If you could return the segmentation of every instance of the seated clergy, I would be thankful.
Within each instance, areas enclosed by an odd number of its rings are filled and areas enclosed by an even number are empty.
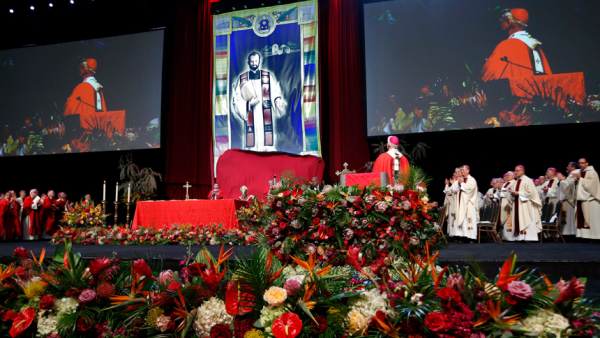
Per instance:
[[[550,203],[554,205],[559,201],[557,192],[559,179],[555,176],[557,172],[555,168],[549,168],[546,175],[548,178],[545,183],[541,187],[541,189],[544,194],[545,199],[542,202],[546,204]]]
[[[513,207],[511,215],[511,219],[513,227],[512,236],[512,240],[519,241],[538,241],[537,234],[542,231],[541,216],[541,212],[542,204],[533,181],[525,175],[525,168],[520,165],[515,168],[515,173],[517,180],[511,192],[514,198]],[[511,235],[507,234],[509,239]]]
[[[580,172],[573,171],[573,176],[577,184],[577,200],[576,217],[577,231],[576,236],[580,238],[593,239],[600,239],[600,184],[598,175],[593,166],[590,166],[585,158],[579,159]]]

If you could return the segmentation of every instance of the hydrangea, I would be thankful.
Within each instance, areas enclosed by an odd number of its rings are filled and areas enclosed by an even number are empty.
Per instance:
[[[349,301],[349,305],[352,310],[356,310],[361,313],[364,317],[369,319],[375,316],[377,311],[381,310],[387,315],[395,319],[396,314],[390,306],[386,292],[381,293],[378,289],[373,289],[363,293],[354,297]]]
[[[58,321],[57,316],[52,314],[44,316],[45,310],[39,313],[37,329],[38,329],[38,334],[42,336],[46,336],[50,335],[54,333],[58,333]]]
[[[201,305],[198,309],[197,315],[193,325],[197,335],[201,337],[210,336],[210,332],[213,326],[220,324],[228,325],[233,331],[234,318],[227,313],[224,302],[216,297],[212,297]]]
[[[274,308],[270,307],[263,307],[259,320],[261,324],[265,329],[265,332],[271,333],[271,326],[274,321],[288,311],[283,307]]]
[[[70,314],[76,312],[77,309],[79,305],[78,301],[72,298],[68,297],[57,300],[55,303],[55,307],[58,313],[61,314]]]
[[[569,323],[568,319],[561,315],[544,309],[539,309],[523,320],[522,324],[524,325],[522,329],[529,332],[536,333],[540,337],[548,337],[547,333],[551,333],[554,336],[560,337],[563,332],[569,327]]]

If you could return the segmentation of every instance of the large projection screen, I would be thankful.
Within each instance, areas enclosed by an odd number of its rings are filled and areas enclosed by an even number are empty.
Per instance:
[[[160,129],[164,30],[157,31],[49,45],[45,45],[0,51],[0,123],[3,127],[0,131],[0,156],[20,156],[48,154],[160,148]]]
[[[600,31],[597,19],[600,12],[600,1],[527,0],[523,1],[438,0],[434,1],[396,0],[364,4],[364,19],[368,136],[486,128],[594,122],[600,120],[600,45],[597,41]]]

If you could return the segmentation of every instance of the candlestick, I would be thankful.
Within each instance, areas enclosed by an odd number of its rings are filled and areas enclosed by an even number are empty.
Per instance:
[[[103,188],[103,196],[102,200],[105,201],[106,199],[106,181],[104,181]]]
[[[104,200],[102,200],[102,209],[106,214],[106,201]]]
[[[128,186],[128,192],[127,199],[127,203],[130,203],[131,186],[131,183],[129,183]]]
[[[114,201],[115,206],[114,221],[114,225],[117,226],[118,218],[118,203],[120,203],[116,200],[117,201]]]
[[[118,198],[119,184],[117,181],[116,185],[116,189],[115,202],[119,201],[118,200]]]
[[[129,226],[130,212],[130,207],[131,203],[128,202],[126,205],[127,205],[126,223],[127,226]]]

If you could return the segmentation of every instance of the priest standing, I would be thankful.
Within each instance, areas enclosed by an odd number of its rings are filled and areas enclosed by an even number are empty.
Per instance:
[[[586,159],[582,157],[579,161],[580,172],[574,171],[573,176],[577,183],[577,206],[576,213],[577,231],[576,235],[578,238],[595,239],[600,239],[600,184],[598,175],[593,166],[590,166]]]
[[[23,240],[37,240],[41,234],[42,230],[41,225],[41,217],[42,203],[41,199],[38,195],[38,191],[35,189],[30,190],[30,195],[25,198],[23,206],[23,210],[24,218],[22,235],[23,233]]]
[[[51,239],[53,235],[58,229],[57,221],[55,215],[57,209],[55,195],[54,191],[50,190],[47,195],[47,198],[44,200],[42,208],[42,226],[43,230],[42,237],[44,239]]]
[[[542,231],[541,216],[541,210],[542,204],[533,181],[525,175],[525,168],[520,165],[515,168],[515,173],[517,180],[512,191],[514,198],[513,209],[511,219],[513,226],[513,231],[512,236],[514,241],[538,241],[537,234]],[[507,237],[512,237],[508,233]]]
[[[456,236],[466,237],[472,240],[476,240],[478,232],[477,223],[479,219],[478,208],[478,189],[476,180],[470,175],[470,168],[467,164],[461,167],[462,178],[461,176],[458,181],[459,185],[457,193],[456,227],[457,225]]]
[[[399,139],[395,136],[389,136],[387,144],[387,152],[379,155],[374,164],[373,171],[376,172],[384,172],[388,174],[388,183],[393,186],[394,184],[399,183],[399,179],[401,175],[409,171],[409,162],[403,154],[398,151],[399,145]]]
[[[219,184],[215,182],[213,190],[209,193],[208,198],[210,200],[216,200],[223,199],[223,195],[221,190],[219,188]]]
[[[558,196],[558,185],[559,181],[557,177],[556,178],[557,170],[554,168],[548,168],[546,175],[548,179],[546,181],[541,187],[542,192],[543,191],[545,199],[542,202],[545,204],[555,204],[559,201]]]
[[[514,190],[515,176],[514,172],[510,171],[504,175],[505,182],[502,186],[500,190],[500,212],[498,224],[498,229],[499,234],[503,240],[510,241],[514,241],[513,230],[513,226],[511,218],[511,213],[513,206],[514,200],[510,190]]]
[[[560,225],[562,227],[561,232],[563,236],[572,236],[576,235],[576,214],[577,194],[576,183],[573,177],[573,171],[577,169],[578,164],[575,162],[570,162],[566,168],[568,177],[561,174],[563,173],[557,173],[557,178],[560,180],[558,184],[558,199],[563,202],[562,208],[565,212],[564,223]]]

